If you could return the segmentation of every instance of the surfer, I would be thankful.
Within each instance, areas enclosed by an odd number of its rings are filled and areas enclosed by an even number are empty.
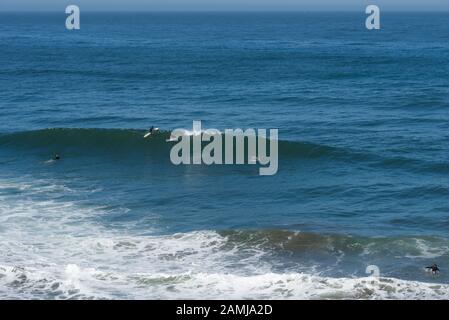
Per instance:
[[[150,136],[158,131],[159,131],[159,129],[154,127],[153,125],[144,136],[144,138],[146,138]]]
[[[440,271],[437,265],[438,264],[434,264],[431,266],[426,267],[426,269],[430,270],[433,273],[431,274],[436,274]]]

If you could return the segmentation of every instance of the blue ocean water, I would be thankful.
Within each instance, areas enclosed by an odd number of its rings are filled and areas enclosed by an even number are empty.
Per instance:
[[[65,30],[65,13],[0,13],[0,298],[303,298],[448,298],[449,280],[449,129],[449,15],[445,13],[383,13],[381,31],[368,31],[364,26],[366,15],[358,13],[81,13],[81,31]],[[201,120],[205,128],[279,128],[279,172],[273,176],[259,176],[256,166],[173,166],[169,157],[171,145],[164,142],[173,128],[192,129],[192,120]],[[367,279],[366,267],[377,265],[381,277],[378,282]],[[163,131],[150,139],[141,139],[146,129],[154,125]],[[423,268],[436,262],[442,271],[436,276]],[[55,152],[61,155],[61,161],[48,162]]]

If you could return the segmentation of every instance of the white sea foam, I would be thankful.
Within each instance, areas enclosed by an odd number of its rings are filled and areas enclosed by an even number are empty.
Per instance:
[[[6,291],[0,291],[0,297],[17,298],[53,298],[136,299],[321,299],[449,299],[449,285],[434,284],[388,278],[381,278],[375,281],[371,278],[339,278],[321,277],[307,274],[293,273],[286,274],[268,273],[246,276],[227,273],[188,272],[184,273],[140,273],[112,271],[103,271],[93,268],[84,268],[74,264],[69,264],[61,267],[61,272],[57,273],[44,269],[35,270],[0,266],[0,282]]]
[[[416,243],[416,248],[417,248],[419,252],[415,254],[407,254],[406,257],[411,258],[421,258],[432,259],[440,257],[448,253],[449,251],[449,247],[447,246],[441,245],[436,247],[433,245],[422,239],[415,239]]]
[[[256,245],[246,246],[214,231],[199,231],[167,235],[142,235],[108,228],[96,222],[95,217],[109,213],[105,208],[82,206],[73,202],[59,200],[59,194],[68,190],[54,182],[48,181],[47,190],[52,190],[53,198],[36,197],[46,182],[22,184],[18,181],[0,181],[0,186],[8,186],[0,190],[0,286],[0,298],[10,298],[103,299],[177,299],[182,298],[247,299],[449,299],[449,286],[384,278],[371,284],[371,278],[331,278],[308,273],[291,272],[285,273],[274,272],[271,264],[265,258],[269,251]],[[23,193],[20,197],[11,188],[18,190]]]

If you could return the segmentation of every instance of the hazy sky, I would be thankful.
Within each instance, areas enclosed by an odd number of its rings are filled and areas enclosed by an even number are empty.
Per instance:
[[[367,4],[375,4],[386,10],[449,10],[449,0],[373,0],[369,1],[365,0],[67,0],[0,0],[0,11],[20,10],[35,11],[45,11],[49,10],[54,11],[64,10],[65,7],[70,4],[75,4],[79,6],[81,10],[94,10],[98,11],[121,10],[145,10],[149,11],[164,10],[362,10]]]

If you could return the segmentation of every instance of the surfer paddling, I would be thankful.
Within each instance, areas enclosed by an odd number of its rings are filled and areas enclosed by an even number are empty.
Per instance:
[[[437,274],[440,270],[437,265],[438,264],[434,264],[431,266],[426,267],[427,270],[432,272],[432,274]]]

